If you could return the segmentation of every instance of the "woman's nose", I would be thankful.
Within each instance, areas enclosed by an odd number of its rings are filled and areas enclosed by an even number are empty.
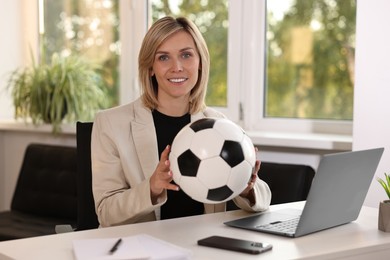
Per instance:
[[[172,66],[172,71],[174,72],[178,72],[183,71],[183,67],[181,61],[178,59],[173,59]]]

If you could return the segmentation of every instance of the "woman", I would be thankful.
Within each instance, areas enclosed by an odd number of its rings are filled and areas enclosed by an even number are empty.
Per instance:
[[[93,191],[97,215],[101,226],[110,226],[224,211],[226,204],[205,204],[192,200],[173,182],[168,158],[172,141],[181,128],[190,122],[205,117],[224,117],[224,115],[206,106],[204,102],[209,72],[209,55],[206,43],[196,26],[185,18],[165,17],[154,23],[145,36],[139,55],[139,75],[142,91],[141,97],[129,104],[99,112],[96,116],[92,133],[92,155]],[[257,161],[252,178],[247,187],[234,201],[242,209],[255,212],[268,209],[270,201],[270,191],[266,183],[260,180],[256,175],[261,163]]]

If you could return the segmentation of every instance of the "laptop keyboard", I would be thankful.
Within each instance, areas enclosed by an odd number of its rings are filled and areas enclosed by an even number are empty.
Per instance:
[[[292,234],[295,233],[296,228],[298,224],[300,217],[297,217],[295,218],[283,221],[278,221],[270,223],[269,224],[256,226],[256,228],[264,230],[275,231],[277,232],[288,233]]]

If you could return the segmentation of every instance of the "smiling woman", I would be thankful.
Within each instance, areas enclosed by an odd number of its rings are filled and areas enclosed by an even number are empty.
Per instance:
[[[151,75],[158,84],[158,96],[157,96],[159,104],[158,110],[163,113],[175,116],[181,116],[189,111],[189,103],[190,93],[197,83],[200,66],[200,58],[193,40],[190,34],[184,31],[178,31],[164,41],[156,51],[155,60],[151,71]],[[180,103],[184,102],[188,105],[180,108]]]
[[[171,28],[166,25],[172,22],[172,18],[170,17],[160,18],[159,23],[154,24],[156,29],[154,33],[149,33],[145,35],[139,56],[139,78],[141,83],[142,91],[145,95],[141,97],[146,106],[152,109],[157,109],[162,105],[161,109],[167,106],[172,101],[164,100],[161,105],[159,98],[164,98],[168,95],[170,87],[177,86],[173,89],[179,90],[178,86],[182,86],[179,91],[187,91],[188,95],[184,96],[181,101],[186,103],[185,107],[180,108],[181,115],[188,112],[192,113],[196,113],[205,108],[205,100],[204,102],[209,75],[210,61],[208,49],[203,37],[195,25],[189,20],[185,18],[177,18],[177,24]],[[170,78],[186,78],[185,81],[179,84],[171,84]],[[161,86],[162,97],[158,97]],[[176,103],[176,106],[182,106]]]

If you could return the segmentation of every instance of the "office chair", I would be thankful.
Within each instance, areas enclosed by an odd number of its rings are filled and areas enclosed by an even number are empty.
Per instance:
[[[77,156],[76,160],[77,164],[77,183],[76,187],[77,191],[77,222],[76,227],[65,224],[56,226],[56,233],[62,233],[92,229],[100,227],[96,213],[92,189],[92,180],[91,157],[91,135],[93,124],[92,122],[76,122],[76,129]]]
[[[271,205],[292,202],[306,200],[315,172],[313,168],[307,165],[278,163],[266,162],[262,162],[258,174],[259,178],[267,183],[272,193],[271,201]],[[227,210],[233,210],[238,208],[233,201],[227,201]]]
[[[91,229],[99,227],[98,219],[96,214],[94,200],[92,190],[92,180],[91,157],[91,135],[93,123],[91,122],[77,122],[76,126],[77,154],[77,194],[78,198],[77,211],[77,231]]]
[[[314,178],[315,172],[313,168],[307,165],[289,164],[280,163],[262,162],[260,169],[258,173],[259,178],[265,181],[269,186],[272,193],[271,205],[299,201],[306,200],[309,191],[311,186],[312,180]]]

